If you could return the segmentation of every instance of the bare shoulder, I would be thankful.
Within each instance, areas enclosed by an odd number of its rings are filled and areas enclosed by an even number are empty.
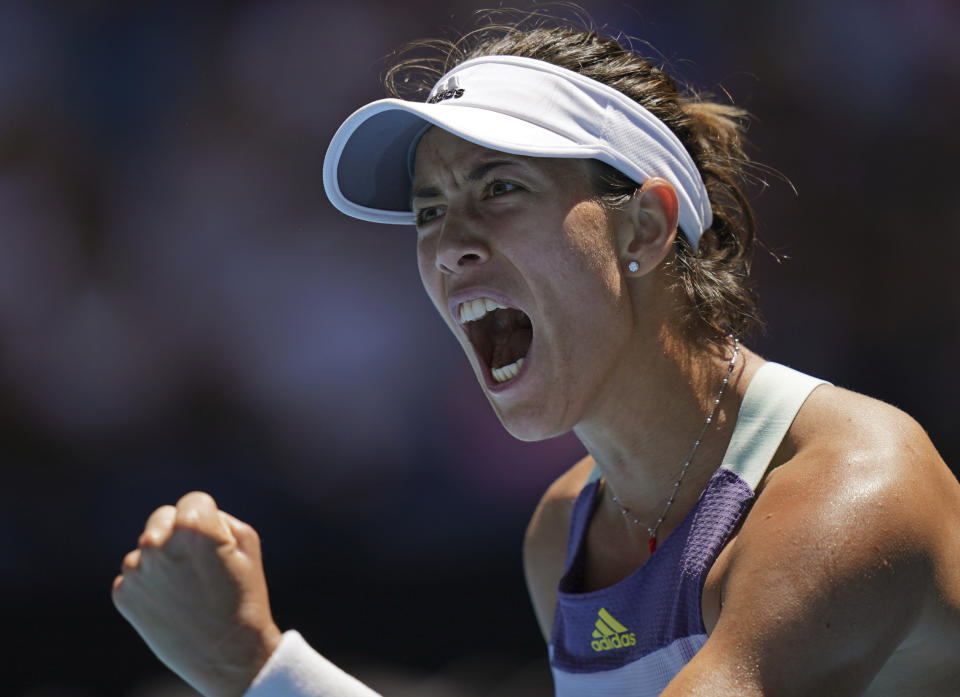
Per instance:
[[[545,640],[549,640],[556,600],[557,585],[563,572],[573,505],[595,465],[593,458],[586,456],[554,481],[544,494],[535,510],[527,529],[524,541],[523,553],[524,569],[529,593]]]
[[[908,414],[884,402],[837,387],[824,386],[813,392],[799,413],[788,435],[786,466],[774,469],[763,483],[760,493],[771,499],[777,494],[794,498],[804,505],[839,510],[846,514],[871,511],[869,520],[884,521],[904,527],[904,534],[919,535],[914,540],[935,551],[941,536],[931,534],[960,529],[956,524],[960,519],[960,484],[942,459],[922,427]]]
[[[779,511],[801,509],[816,516],[817,524],[812,529],[825,534],[838,535],[871,551],[904,545],[922,554],[937,571],[937,579],[957,587],[960,582],[960,567],[957,563],[960,552],[960,484],[940,456],[922,427],[908,414],[884,402],[837,387],[823,386],[812,393],[790,430],[788,447],[792,450],[785,465],[773,470],[761,486],[756,508],[773,519]]]
[[[845,689],[861,691],[873,680],[869,694],[895,694],[898,689],[879,690],[879,684],[902,685],[931,677],[929,660],[944,646],[955,651],[960,641],[960,486],[916,420],[888,404],[839,388],[824,385],[813,392],[799,413],[777,458],[782,464],[770,473],[759,489],[757,499],[730,548],[721,586],[722,610],[713,634],[713,647],[745,647],[764,664],[777,667],[764,677],[793,695],[786,686],[795,686],[802,695]]]
[[[875,536],[888,536],[888,545],[907,545],[922,552],[929,567],[925,576],[932,581],[931,591],[939,601],[947,601],[960,622],[960,483],[943,460],[921,425],[906,413],[886,403],[840,388],[830,387],[812,393],[810,408],[800,411],[796,426],[800,446],[809,448],[809,457],[801,455],[796,473],[800,483],[810,485],[810,479],[818,474],[837,494],[839,508],[847,513],[862,515],[856,527],[863,528],[863,523],[872,523],[858,539],[879,543]]]

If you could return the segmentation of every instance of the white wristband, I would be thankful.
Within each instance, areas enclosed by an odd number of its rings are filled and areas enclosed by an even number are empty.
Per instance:
[[[381,697],[376,692],[342,670],[311,648],[298,632],[290,630],[283,634],[282,641],[253,681],[243,697]]]

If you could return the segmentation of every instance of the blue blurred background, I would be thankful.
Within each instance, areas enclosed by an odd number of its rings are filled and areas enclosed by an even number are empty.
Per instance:
[[[391,696],[547,695],[551,691],[544,650],[523,587],[519,549],[526,520],[546,483],[583,453],[572,437],[539,444],[515,443],[498,425],[454,341],[419,287],[411,231],[363,224],[336,214],[321,192],[320,160],[334,130],[351,110],[382,95],[378,80],[390,51],[408,40],[471,27],[477,4],[463,0],[312,2],[0,2],[0,504],[0,612],[4,636],[4,694],[20,697],[179,697],[194,694],[167,674],[109,602],[109,585],[151,510],[195,488],[211,492],[221,506],[260,529],[276,618]],[[753,344],[773,359],[894,403],[922,422],[950,464],[960,463],[957,422],[960,295],[957,290],[960,69],[960,6],[952,0],[852,0],[583,2],[596,23],[649,40],[695,87],[731,95],[756,116],[750,134],[755,158],[788,176],[798,193],[776,176],[754,198],[767,246],[790,259],[780,265],[761,254],[755,268],[769,331]]]

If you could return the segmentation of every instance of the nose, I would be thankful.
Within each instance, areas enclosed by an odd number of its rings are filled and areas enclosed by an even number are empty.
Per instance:
[[[437,269],[444,274],[454,274],[463,272],[473,266],[485,263],[490,257],[490,249],[480,233],[476,224],[469,224],[463,219],[455,220],[448,210],[437,243],[435,264]]]

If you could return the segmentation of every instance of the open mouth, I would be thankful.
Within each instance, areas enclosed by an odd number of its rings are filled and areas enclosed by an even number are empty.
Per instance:
[[[504,383],[516,377],[529,350],[532,340],[532,325],[528,316],[520,310],[507,307],[489,298],[484,297],[466,301],[459,306],[459,318],[480,359],[486,363],[495,382]]]

